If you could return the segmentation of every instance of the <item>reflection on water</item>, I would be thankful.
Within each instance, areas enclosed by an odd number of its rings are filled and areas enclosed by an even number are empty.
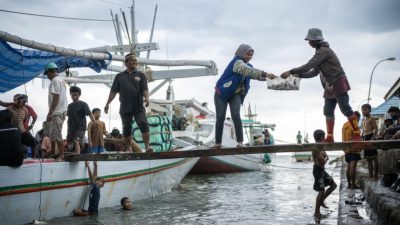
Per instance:
[[[156,225],[175,224],[272,224],[276,225],[301,224],[312,224],[316,192],[312,190],[313,181],[312,170],[312,163],[297,163],[288,155],[272,156],[272,165],[262,172],[253,172],[211,175],[195,175],[187,176],[178,187],[169,193],[133,203],[133,211],[121,211],[119,207],[101,209],[100,214],[96,217],[81,218],[67,217],[53,219],[49,224],[85,224],[89,225],[110,224],[152,224]],[[327,219],[323,220],[323,224],[337,224],[338,189],[325,201],[330,208],[330,210],[322,209],[322,213],[328,215]],[[340,168],[333,165],[327,165],[327,170],[334,178],[339,185]]]

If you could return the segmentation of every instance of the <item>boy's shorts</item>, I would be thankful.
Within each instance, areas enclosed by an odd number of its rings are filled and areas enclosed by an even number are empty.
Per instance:
[[[365,149],[364,152],[364,158],[367,159],[372,159],[376,158],[378,153],[376,149]],[[371,134],[363,136],[363,140],[366,141],[368,141],[372,139],[373,135],[374,134]]]
[[[82,147],[83,145],[84,139],[86,131],[87,130],[75,130],[77,131],[69,132],[67,135],[67,141],[69,142],[78,141]]]
[[[104,152],[104,147],[100,146],[95,146],[97,147],[92,147],[89,151],[89,153],[100,153]]]
[[[324,191],[326,186],[329,186],[333,184],[334,182],[333,178],[327,173],[326,173],[325,169],[320,167],[316,165],[314,165],[313,168],[313,175],[315,180],[314,184],[313,189],[318,192]]]
[[[378,153],[377,150],[364,150],[364,158],[367,159],[372,159],[376,158]]]
[[[356,161],[361,160],[361,158],[360,154],[356,153],[347,153],[349,154],[345,154],[345,160],[348,164],[349,163],[352,161]]]

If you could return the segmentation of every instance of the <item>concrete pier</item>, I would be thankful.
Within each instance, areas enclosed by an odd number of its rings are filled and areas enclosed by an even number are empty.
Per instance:
[[[343,158],[342,174],[341,179],[339,203],[339,213],[338,224],[341,225],[350,224],[371,225],[375,224],[390,225],[396,225],[400,224],[400,193],[395,192],[389,188],[382,185],[380,181],[368,181],[368,171],[366,162],[360,160],[357,166],[357,182],[363,188],[359,190],[347,189],[346,169],[347,165]],[[393,149],[384,151],[379,150],[378,156],[380,177],[384,174],[391,173],[396,173],[400,172],[397,162],[400,160],[400,149]]]

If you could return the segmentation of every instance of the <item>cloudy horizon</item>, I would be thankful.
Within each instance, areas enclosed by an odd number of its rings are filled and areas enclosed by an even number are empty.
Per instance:
[[[286,70],[303,65],[313,56],[314,51],[304,39],[309,28],[317,27],[322,29],[324,36],[338,56],[347,75],[352,89],[349,93],[351,105],[355,111],[366,102],[371,71],[378,61],[390,57],[396,57],[396,61],[383,62],[375,69],[371,91],[371,106],[375,107],[384,102],[383,97],[399,77],[400,63],[400,2],[395,0],[381,1],[367,0],[344,1],[311,0],[289,1],[263,1],[251,0],[246,3],[236,0],[228,1],[195,0],[191,1],[177,0],[136,0],[136,27],[139,31],[138,36],[139,42],[148,42],[155,4],[159,4],[153,41],[159,43],[160,49],[151,53],[151,59],[209,59],[216,62],[219,72],[217,76],[177,79],[173,82],[176,99],[189,99],[194,98],[201,102],[208,102],[210,109],[214,110],[213,93],[215,83],[231,59],[237,47],[244,42],[256,49],[251,63],[257,68],[279,75]],[[324,100],[322,97],[323,91],[318,77],[311,79],[302,79],[299,91],[278,91],[268,90],[265,82],[252,81],[250,90],[241,112],[243,118],[249,104],[256,106],[259,122],[276,124],[276,129],[273,133],[276,139],[295,143],[297,131],[306,132],[311,136],[315,129],[325,129],[325,120],[322,110]],[[77,49],[116,44],[115,32],[111,22],[99,22],[64,20],[38,17],[0,12],[0,30],[40,42]],[[73,0],[68,2],[45,0],[30,1],[26,0],[1,2],[0,9],[24,12],[59,16],[104,19],[110,19],[110,9],[117,14],[121,7],[128,16],[131,0]],[[40,80],[36,79],[24,85],[1,95],[1,101],[11,101],[13,94],[26,92],[29,96],[29,102],[40,115],[34,131],[38,130],[47,113],[47,87],[42,89]],[[96,107],[103,109],[109,90],[106,86],[95,84],[79,84],[83,91],[81,99],[87,102],[91,108]],[[110,118],[114,121],[109,127],[119,126],[118,99],[114,99],[112,106],[112,117],[103,114],[102,118],[108,126]],[[337,108],[335,113],[337,120],[335,128],[335,140],[341,141],[341,128],[346,119]],[[155,98],[165,98],[166,87],[155,93]],[[149,86],[154,87],[160,82],[153,82]],[[88,72],[93,75],[93,71],[84,70],[81,74]]]

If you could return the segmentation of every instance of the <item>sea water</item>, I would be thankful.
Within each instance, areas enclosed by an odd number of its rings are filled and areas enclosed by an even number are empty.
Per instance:
[[[317,193],[313,189],[314,179],[312,173],[312,162],[297,162],[289,155],[271,155],[272,163],[261,171],[226,174],[200,175],[188,175],[182,180],[181,184],[170,192],[149,199],[133,202],[133,211],[122,211],[120,207],[104,208],[99,211],[99,215],[90,217],[65,217],[52,219],[48,224],[63,224],[68,225],[85,224],[89,225],[128,224],[152,224],[156,225],[177,224],[244,224],[248,225],[257,224],[287,225],[304,224],[314,224],[313,216],[315,207],[315,200]],[[320,224],[337,224],[338,212],[337,208],[339,199],[338,189],[337,188],[325,202],[329,209],[321,208],[321,212],[327,216]],[[326,165],[328,174],[331,174],[338,186],[340,181],[340,165],[335,163]],[[331,155],[331,159],[336,158]]]

